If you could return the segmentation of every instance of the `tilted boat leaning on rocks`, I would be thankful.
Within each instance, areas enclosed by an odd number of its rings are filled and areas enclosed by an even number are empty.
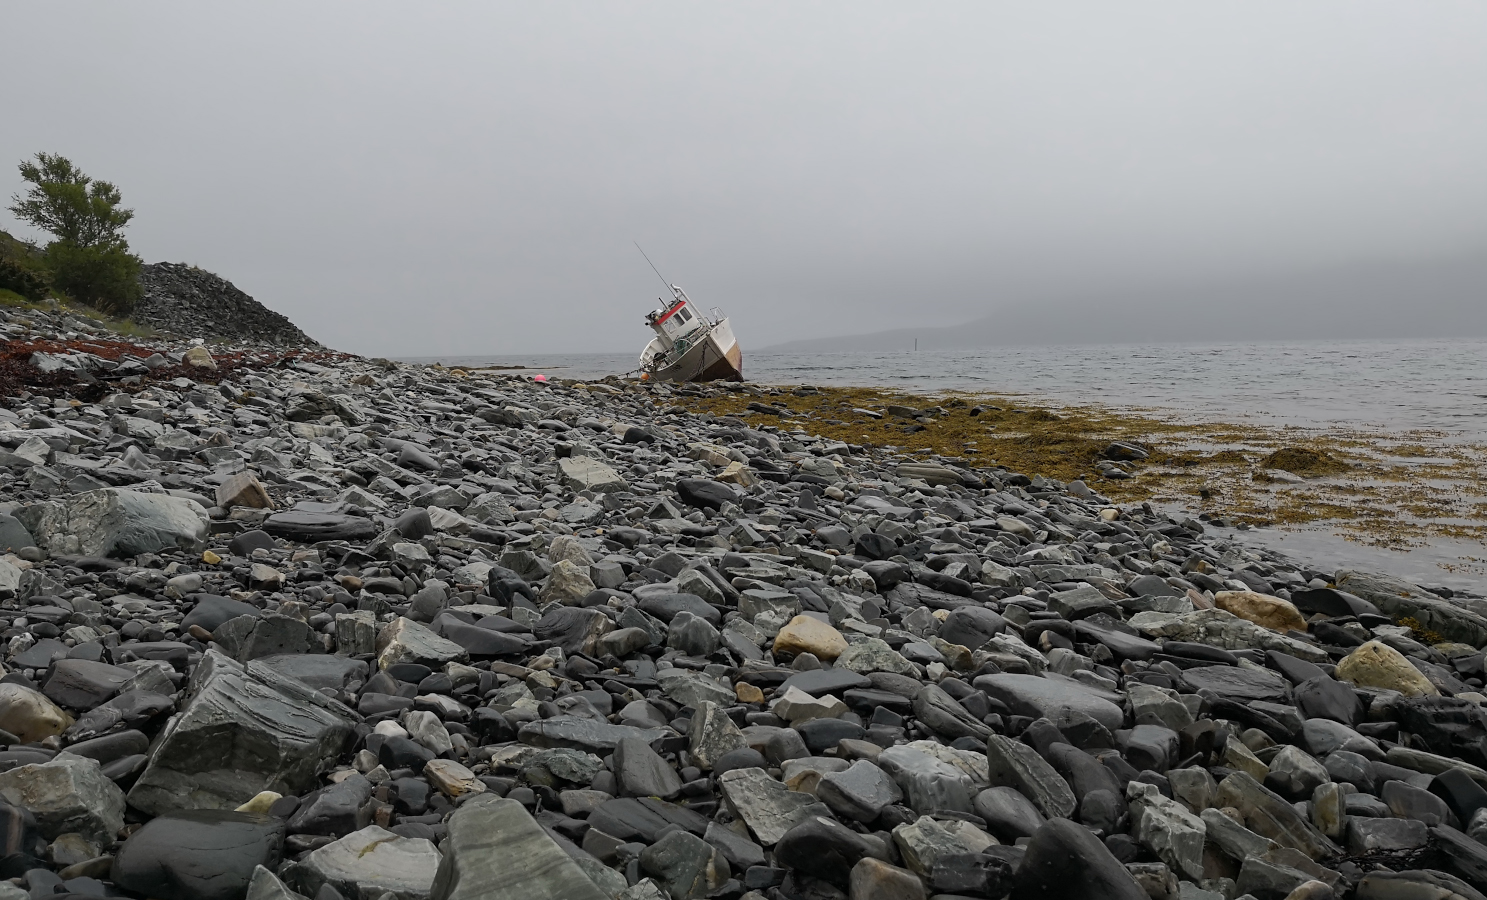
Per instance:
[[[1026,900],[1481,899],[1487,876],[1487,718],[1481,709],[1487,600],[1382,576],[1322,570],[1214,538],[1192,519],[1108,502],[1088,486],[826,440],[739,418],[679,412],[687,398],[663,384],[550,382],[340,357],[112,343],[83,320],[0,310],[0,513],[0,606],[6,610],[0,689],[0,900],[84,895],[189,900],[376,900],[608,900],[964,897]],[[690,393],[765,392],[728,384],[689,387]]]
[[[673,293],[673,300],[648,314],[646,320],[656,334],[639,357],[642,377],[648,380],[678,382],[702,382],[718,380],[743,381],[742,356],[727,317],[714,308],[710,317],[698,312],[682,289],[676,285],[667,285]]]

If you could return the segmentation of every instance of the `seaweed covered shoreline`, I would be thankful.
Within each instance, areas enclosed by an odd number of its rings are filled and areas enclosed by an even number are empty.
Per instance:
[[[1335,429],[1272,428],[1240,423],[1185,421],[1166,412],[1052,405],[1027,397],[956,393],[925,395],[867,388],[752,386],[740,391],[694,386],[678,390],[679,403],[690,410],[778,424],[783,430],[804,429],[837,439],[893,448],[908,454],[955,459],[1068,481],[1082,479],[1113,498],[1189,507],[1205,521],[1249,527],[1325,525],[1355,542],[1399,550],[1442,537],[1480,542],[1487,557],[1487,447],[1454,440],[1439,432],[1383,433]]]

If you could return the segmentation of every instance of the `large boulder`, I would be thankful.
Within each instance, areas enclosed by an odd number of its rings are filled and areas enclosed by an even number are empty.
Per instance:
[[[99,844],[110,844],[124,824],[125,795],[102,771],[96,760],[63,752],[46,763],[19,766],[0,774],[0,798],[11,804],[32,811],[42,836],[52,840],[62,833],[75,832]]]
[[[884,749],[877,759],[877,765],[894,780],[905,799],[905,805],[916,811],[925,813],[942,810],[970,812],[972,808],[970,797],[973,785],[970,777],[958,768],[921,750],[903,744]]]
[[[469,654],[462,646],[435,633],[428,628],[405,617],[400,617],[387,624],[379,633],[376,642],[379,667],[384,670],[397,663],[416,663],[435,667],[444,665],[452,661],[468,662]]]
[[[47,502],[22,508],[17,515],[36,538],[38,544],[53,554],[98,557],[129,557],[171,549],[194,551],[202,547],[208,534],[208,519],[206,510],[193,501],[164,494],[152,494],[118,488],[107,488],[82,493],[62,502]]]
[[[1065,779],[1037,751],[1018,741],[994,734],[987,739],[987,752],[989,779],[992,785],[1012,787],[1029,799],[1049,818],[1072,816],[1078,807],[1078,802]]]
[[[80,659],[62,659],[53,664],[52,673],[42,690],[45,694],[62,707],[83,711],[89,710],[113,698],[137,673],[129,669],[109,665],[99,661]]]
[[[1434,595],[1411,583],[1391,576],[1351,571],[1339,572],[1336,582],[1337,588],[1376,605],[1383,614],[1396,618],[1413,618],[1421,630],[1435,632],[1447,640],[1464,642],[1479,648],[1487,644],[1487,617]]]
[[[316,508],[307,508],[304,503],[295,508],[269,516],[262,524],[262,530],[272,536],[306,543],[337,540],[364,540],[374,537],[378,533],[375,525],[370,519],[340,512]]]
[[[1206,826],[1202,820],[1177,801],[1162,795],[1155,785],[1132,781],[1127,788],[1127,796],[1131,803],[1131,812],[1136,824],[1136,835],[1141,843],[1155,854],[1176,873],[1183,877],[1196,881],[1201,879],[1204,873],[1203,854]]]
[[[377,900],[389,892],[398,900],[429,900],[442,857],[431,841],[419,838],[406,838],[375,825],[371,825],[314,851],[301,860],[286,867],[281,874],[288,886],[309,897],[315,897],[327,886],[348,900]]]
[[[1244,772],[1234,772],[1220,783],[1216,806],[1236,808],[1244,818],[1244,824],[1252,831],[1281,845],[1298,851],[1314,859],[1329,858],[1339,854],[1340,850],[1291,804]]]
[[[73,724],[73,719],[44,694],[20,684],[0,683],[0,729],[18,737],[24,742],[35,742],[61,733]]]
[[[284,820],[263,815],[230,811],[200,810],[171,813],[151,820],[125,840],[114,858],[111,880],[123,889],[161,900],[242,900],[258,867],[277,867],[285,832]]]
[[[827,814],[828,810],[811,794],[791,790],[759,768],[739,768],[725,772],[718,780],[720,791],[730,810],[747,824],[761,845],[768,847],[776,844],[785,833],[808,817]]]
[[[570,605],[576,604],[597,588],[589,575],[589,566],[576,563],[568,559],[560,559],[554,566],[539,595],[539,603],[555,602]]]
[[[232,619],[244,616],[256,617],[262,614],[262,610],[250,604],[217,595],[204,594],[195,597],[196,603],[181,622],[181,631],[188,631],[192,625],[199,626],[209,632],[214,631],[223,624]]]
[[[735,502],[740,495],[731,487],[711,479],[699,478],[685,478],[678,481],[675,487],[682,501],[688,506],[716,510],[720,509],[724,503]]]
[[[1268,629],[1279,632],[1294,631],[1305,632],[1307,628],[1306,619],[1294,605],[1287,601],[1276,597],[1251,591],[1220,591],[1215,594],[1214,603],[1218,608]]]
[[[1111,731],[1120,728],[1125,715],[1113,696],[1082,685],[1071,680],[1059,680],[1037,676],[1004,673],[980,676],[974,680],[974,686],[1007,706],[1016,714],[1037,718],[1048,718],[1058,726],[1068,722],[1075,713],[1090,717]]]
[[[612,467],[599,460],[582,456],[571,456],[557,460],[564,484],[575,491],[592,491],[598,493],[606,493],[626,490],[628,486],[624,479],[618,475]]]
[[[1409,697],[1439,695],[1439,689],[1395,649],[1377,640],[1371,640],[1356,648],[1337,664],[1336,675],[1338,679],[1362,687],[1379,688],[1397,691]]]
[[[448,835],[444,843],[445,852],[432,885],[431,900],[606,900],[609,896],[598,888],[570,856],[548,834],[516,800],[481,797],[463,803],[447,820]]]
[[[300,681],[313,688],[340,691],[347,689],[352,683],[364,681],[367,676],[367,664],[362,661],[334,655],[297,653],[293,654],[272,655],[258,658],[257,663],[280,674]]]
[[[1203,644],[1228,650],[1253,649],[1272,650],[1314,663],[1326,663],[1330,659],[1322,648],[1275,632],[1221,609],[1203,609],[1188,613],[1140,612],[1130,618],[1127,624],[1152,637],[1164,640]]]
[[[1086,828],[1067,819],[1054,818],[1038,829],[1027,844],[1011,896],[1012,900],[1147,900],[1148,894],[1104,844]]]
[[[258,663],[238,664],[216,651],[209,651],[198,665],[186,692],[189,698],[182,713],[169,726],[153,750],[148,765],[129,793],[129,804],[154,816],[183,809],[233,809],[264,790],[298,794],[313,787],[323,759],[338,755],[359,718],[352,711],[310,687]]]
[[[673,798],[682,790],[683,782],[672,765],[652,749],[648,743],[635,736],[625,736],[616,743],[612,759],[612,766],[619,793],[624,796],[656,796],[665,799]]]
[[[847,642],[840,632],[828,624],[814,617],[802,614],[795,617],[780,630],[773,642],[773,652],[779,657],[788,659],[803,653],[812,653],[820,660],[833,661],[847,649]]]
[[[614,629],[614,622],[600,610],[589,608],[565,606],[558,606],[549,610],[533,627],[533,635],[540,640],[552,641],[566,653],[594,653],[601,637]]]
[[[730,876],[730,867],[720,851],[696,835],[679,828],[666,833],[656,842],[642,851],[639,859],[641,870],[653,877],[673,900],[700,900],[713,894]]]

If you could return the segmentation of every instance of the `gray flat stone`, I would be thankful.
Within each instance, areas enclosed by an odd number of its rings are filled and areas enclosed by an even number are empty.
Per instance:
[[[895,746],[886,749],[878,756],[877,764],[894,779],[904,796],[906,804],[916,812],[927,813],[937,810],[972,812],[971,795],[973,787],[970,777],[959,769],[926,753],[904,746]]]
[[[613,492],[628,489],[628,483],[616,473],[614,469],[599,460],[580,456],[572,456],[558,460],[558,465],[565,485],[576,491]]]
[[[1066,711],[1073,710],[1087,715],[1112,732],[1121,727],[1125,714],[1112,697],[1069,681],[1063,681],[1031,675],[1007,674],[982,675],[974,680],[974,686],[1007,705],[1016,714],[1049,719],[1057,725],[1068,719]]]
[[[1437,632],[1446,639],[1465,642],[1479,648],[1487,643],[1487,617],[1429,593],[1409,582],[1387,575],[1347,571],[1338,574],[1336,585],[1338,589],[1357,596],[1376,605],[1382,613],[1396,619],[1407,617],[1416,619],[1421,629]]]
[[[555,716],[551,718],[526,723],[519,729],[518,738],[522,743],[540,747],[565,747],[593,752],[613,750],[620,740],[627,737],[635,737],[649,744],[675,732],[668,728],[643,729],[572,716]]]
[[[125,798],[123,792],[103,774],[96,760],[62,752],[48,762],[19,766],[0,774],[0,798],[12,805],[29,810],[35,815],[38,828],[44,837],[52,840],[62,833],[77,832],[97,843],[109,844],[123,825]]]
[[[992,785],[1012,787],[1032,801],[1048,819],[1071,817],[1078,804],[1066,781],[1033,748],[1000,735],[992,735],[987,742],[988,771]]]
[[[670,763],[654,751],[647,742],[635,736],[625,736],[616,743],[612,759],[613,771],[622,796],[656,796],[667,800],[675,797],[682,787],[682,780]]]
[[[302,860],[285,867],[281,875],[288,886],[311,898],[326,886],[333,888],[348,900],[375,900],[390,892],[399,900],[429,900],[437,872],[441,865],[441,854],[429,840],[404,838],[378,826],[371,825],[314,851]]]
[[[462,804],[448,819],[444,858],[433,881],[430,900],[610,900],[516,800],[480,797]]]
[[[118,887],[160,900],[239,900],[249,888],[256,870],[279,862],[285,830],[284,820],[264,815],[212,810],[198,810],[160,816],[148,822],[125,841],[116,852],[110,878]]]
[[[726,707],[737,701],[734,692],[714,679],[706,675],[688,670],[673,668],[658,673],[657,681],[664,693],[671,699],[679,703],[696,708],[709,701]]]
[[[720,790],[726,803],[748,826],[763,847],[773,846],[793,826],[811,816],[829,814],[829,810],[810,794],[788,790],[784,784],[771,778],[764,770],[757,768],[743,768],[725,772],[718,780]]]
[[[1288,703],[1290,699],[1290,686],[1288,681],[1279,675],[1268,670],[1227,666],[1205,666],[1187,669],[1183,673],[1183,679],[1195,690],[1211,690],[1224,698],[1241,702],[1264,701],[1279,703]]]
[[[409,662],[438,667],[452,661],[467,662],[470,658],[468,652],[458,644],[436,634],[427,627],[407,618],[400,617],[387,624],[379,633],[376,642],[379,668],[384,669],[401,662]]]
[[[1323,835],[1288,802],[1262,785],[1248,774],[1237,772],[1227,777],[1220,783],[1217,805],[1237,808],[1244,817],[1246,826],[1252,831],[1281,845],[1299,851],[1314,860],[1339,855],[1340,849]]]
[[[816,794],[837,816],[869,823],[878,816],[882,809],[902,798],[902,792],[890,775],[878,766],[866,760],[857,760],[845,771],[824,775],[818,784]]]

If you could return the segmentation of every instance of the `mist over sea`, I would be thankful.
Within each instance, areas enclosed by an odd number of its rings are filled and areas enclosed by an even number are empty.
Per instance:
[[[1182,418],[1308,427],[1349,428],[1395,432],[1426,430],[1443,432],[1449,440],[1487,440],[1487,339],[1392,340],[1368,340],[1253,343],[1195,343],[998,347],[976,350],[810,353],[745,351],[745,376],[751,381],[769,384],[851,385],[895,388],[913,392],[959,391],[1019,395],[1063,405],[1090,405],[1165,412]],[[591,378],[631,371],[637,366],[635,354],[585,354],[421,357],[404,361],[465,366],[521,366],[558,377]]]

